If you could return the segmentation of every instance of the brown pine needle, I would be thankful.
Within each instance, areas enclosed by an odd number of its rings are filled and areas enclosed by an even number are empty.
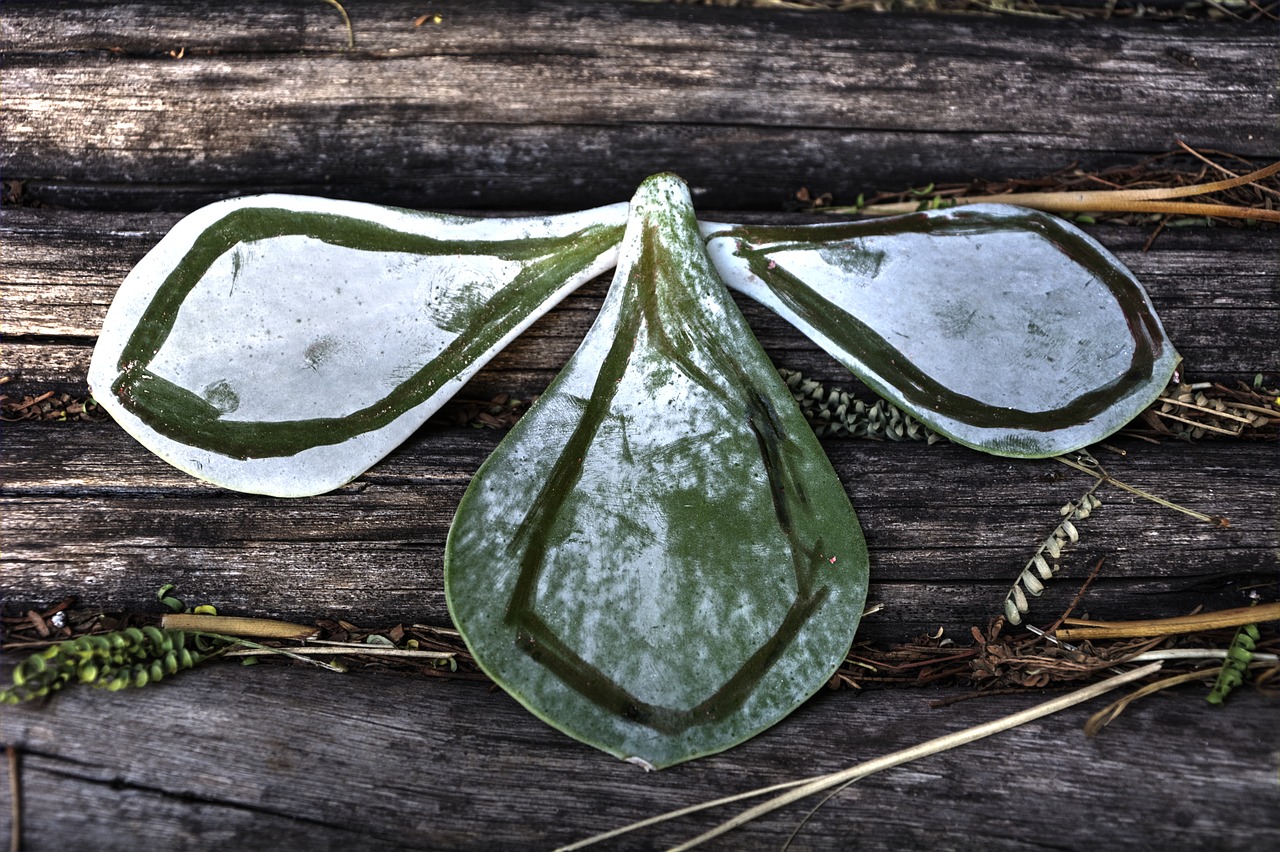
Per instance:
[[[1099,469],[1092,468],[1062,456],[1058,456],[1053,459],[1074,469],[1095,477],[1104,482],[1127,491],[1157,504],[1174,510],[1199,520],[1219,526],[1229,526],[1229,522],[1224,518],[1216,518],[1187,508],[1147,492],[1116,479]]]
[[[1217,169],[1231,178],[1236,178],[1241,176],[1221,165],[1214,162],[1203,154],[1181,140],[1177,140],[1177,144],[1186,152],[1213,168]],[[1280,192],[1265,186],[1258,186],[1259,190],[1275,196],[1280,197]],[[1223,152],[1213,152],[1221,154]]]
[[[1077,619],[1064,619],[1069,628],[1056,630],[1055,636],[1059,639],[1098,639],[1148,637],[1191,633],[1239,626],[1245,624],[1266,622],[1280,619],[1280,602],[1276,602],[1214,612],[1168,618],[1132,621],[1096,621]]]
[[[1030,192],[956,198],[951,201],[956,206],[989,203],[1010,204],[1055,213],[1132,212],[1248,219],[1280,223],[1280,211],[1212,203],[1171,201],[1177,199],[1227,190],[1259,181],[1280,172],[1280,161],[1240,177],[1187,186],[1140,189],[1055,192]],[[860,209],[856,207],[825,207],[822,212],[843,214],[856,213],[872,216],[881,216],[915,212],[921,208],[920,201],[868,205]]]
[[[1093,715],[1088,719],[1084,727],[1084,733],[1089,737],[1094,737],[1107,725],[1121,714],[1132,702],[1167,688],[1189,682],[1216,676],[1217,669],[1206,669],[1173,676],[1147,685],[1134,692],[1119,699]]]

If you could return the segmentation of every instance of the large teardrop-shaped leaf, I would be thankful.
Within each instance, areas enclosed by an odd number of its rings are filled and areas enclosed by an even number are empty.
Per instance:
[[[601,313],[573,359],[483,465],[466,493],[450,531],[445,560],[447,601],[456,624],[484,670],[535,714],[571,735],[616,755],[660,767],[730,747],[781,719],[826,681],[848,651],[865,599],[868,566],[865,545],[850,502],[824,454],[707,260],[684,183],[661,174],[646,181],[633,200],[617,272]]]
[[[807,226],[704,226],[710,254],[725,282],[779,312],[882,395],[957,442],[996,454],[1027,457],[1048,456],[1073,450],[1104,438],[1138,415],[1165,388],[1178,360],[1142,287],[1122,264],[1088,236],[1053,216],[1013,207],[990,204],[855,223]]]
[[[262,196],[213,204],[183,219],[128,275],[108,313],[88,374],[96,398],[129,433],[162,458],[193,475],[239,490],[289,497],[320,493],[349,482],[402,442],[510,340],[577,286],[613,266],[627,208],[621,204],[566,216],[520,219],[471,219],[297,196]]]

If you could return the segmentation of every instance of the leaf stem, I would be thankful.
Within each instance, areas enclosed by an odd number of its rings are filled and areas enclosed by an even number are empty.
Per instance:
[[[355,39],[353,25],[347,12],[338,0],[322,0],[337,9],[343,20],[347,32],[348,50],[354,50],[355,46]]]

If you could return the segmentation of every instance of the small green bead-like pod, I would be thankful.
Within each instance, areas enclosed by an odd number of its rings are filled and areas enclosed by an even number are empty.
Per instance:
[[[116,692],[129,686],[141,687],[156,682],[218,654],[230,646],[230,640],[214,636],[189,636],[182,631],[167,631],[152,625],[140,628],[132,627],[110,633],[81,636],[52,646],[28,657],[14,669],[11,688],[0,690],[0,704],[14,704],[45,698],[69,684],[79,683]],[[197,651],[186,647],[189,642],[198,646]]]

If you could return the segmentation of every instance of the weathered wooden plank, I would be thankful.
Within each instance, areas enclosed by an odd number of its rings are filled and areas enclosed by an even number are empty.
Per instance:
[[[5,17],[12,37],[5,65],[4,173],[40,182],[109,183],[119,204],[128,184],[295,187],[420,206],[576,208],[626,197],[648,172],[669,167],[685,175],[701,203],[728,208],[773,206],[803,184],[855,193],[869,187],[1034,170],[1078,160],[1096,166],[1101,152],[1161,152],[1176,138],[1259,157],[1274,152],[1276,42],[1264,27],[1078,23],[852,15],[822,16],[611,3],[489,2],[439,3],[440,25],[412,26],[422,9],[404,1],[355,11],[359,47],[345,52],[333,10],[289,4],[80,3],[9,3]]]
[[[2,492],[6,599],[12,607],[41,606],[69,595],[106,609],[154,608],[155,589],[176,582],[192,600],[208,600],[231,612],[309,621],[327,615],[374,626],[417,621],[448,624],[441,571],[448,524],[471,476],[501,437],[497,433],[429,427],[369,473],[335,493],[298,502],[235,494],[201,484],[157,460],[110,423],[69,427],[25,425],[8,430]],[[885,613],[868,621],[861,635],[866,641],[900,641],[940,625],[959,635],[999,613],[1004,594],[1034,550],[1059,522],[1058,508],[1087,489],[1092,481],[1054,462],[997,459],[954,446],[832,440],[824,444],[858,511],[872,552],[873,598],[887,605]],[[1200,605],[1221,608],[1248,604],[1247,587],[1274,576],[1279,539],[1272,512],[1280,481],[1271,446],[1208,441],[1178,450],[1126,441],[1130,456],[1105,461],[1114,476],[1206,513],[1230,518],[1229,529],[1197,522],[1112,488],[1101,492],[1106,505],[1079,526],[1083,539],[1062,558],[1065,571],[1035,610],[1046,621],[1059,614],[1098,558],[1107,558],[1104,581],[1087,606],[1102,618],[1175,615]]]
[[[1133,229],[1105,228],[1104,239],[1144,278],[1190,364],[1214,363],[1185,342],[1199,329],[1203,352],[1217,346],[1221,360],[1246,376],[1271,359],[1275,336],[1241,334],[1253,325],[1268,324],[1275,315],[1274,235],[1232,231],[1180,231],[1164,234],[1153,253],[1139,251],[1146,235]],[[333,576],[281,582],[274,613],[307,618],[320,609],[363,619],[444,619],[438,576],[418,583],[422,560],[438,565],[443,529],[437,521],[434,537],[425,542],[399,528],[376,533],[377,541],[398,540],[404,544],[389,555],[383,547],[337,542],[356,569],[349,582]],[[172,215],[119,217],[20,210],[7,221],[19,249],[11,289],[28,292],[37,306],[50,301],[38,285],[42,263],[52,280],[86,275],[76,264],[76,253],[100,226],[124,260],[98,259],[106,272],[86,286],[110,293],[120,268],[132,262],[172,221]],[[998,515],[957,518],[949,525],[919,505],[920,492],[896,499],[890,491],[859,506],[881,532],[903,527],[921,536],[914,545],[901,546],[892,538],[880,539],[886,582],[902,582],[910,604],[900,623],[914,632],[932,617],[919,614],[932,606],[925,583],[949,580],[946,570],[920,573],[920,567],[953,563],[957,556],[943,545],[924,547],[918,541],[950,542],[968,536],[968,551],[960,554],[960,566],[990,560],[1002,545],[967,531],[1000,523]],[[51,447],[38,442],[18,455],[46,464],[70,451],[86,455],[67,464],[76,471],[40,467],[28,480],[37,492],[63,495],[102,487],[112,494],[136,488],[136,494],[155,495],[199,486],[145,454],[116,431],[106,440],[74,432]],[[593,316],[604,286],[600,280],[566,302],[507,351],[468,389],[472,397],[503,389],[522,395],[538,393],[562,363]],[[148,600],[151,589],[175,578],[175,570],[215,581],[224,570],[215,558],[227,555],[225,542],[204,545],[187,530],[172,529],[167,537],[151,546],[138,545],[104,574],[128,575],[127,566],[147,565],[126,594],[117,585],[104,589],[110,599]],[[61,328],[83,336],[68,345],[51,342],[9,344],[19,367],[25,349],[37,370],[58,371],[79,386],[97,317]],[[847,375],[769,314],[746,306],[753,323],[776,361],[819,374]],[[488,444],[480,443],[421,458],[420,472],[397,468],[400,453],[370,475],[397,486],[420,484],[425,470],[433,487],[456,458],[474,455],[467,469],[477,466]],[[29,557],[34,571],[48,580],[30,589],[32,603],[61,596],[66,588],[65,569],[89,563],[101,544],[92,542],[57,557]],[[295,565],[322,564],[327,554],[245,544],[244,563],[278,565],[275,572],[292,578]],[[375,565],[382,571],[389,562],[402,576],[392,584],[395,605],[383,596],[344,602],[342,590],[379,588],[367,575]],[[972,587],[958,594],[966,602],[954,623],[982,620],[1004,590]],[[46,515],[35,539],[42,541],[78,524],[54,510]],[[1010,566],[975,575],[996,585],[1014,574],[1021,554],[1006,544],[1004,554]],[[1265,545],[1251,557],[1216,570],[1243,572],[1266,570]],[[262,604],[252,598],[265,584],[250,575],[244,607],[252,611]],[[455,477],[450,502],[435,507],[440,518],[448,518],[463,487]],[[1141,528],[1121,528],[1115,540],[1122,546],[1141,539]],[[906,469],[913,482],[938,479],[935,472],[917,466]],[[207,527],[208,510],[194,502],[183,509]],[[958,481],[944,494],[975,494],[970,482]],[[1265,505],[1268,484],[1242,494]],[[989,507],[1009,504],[1008,494],[988,495]],[[313,520],[331,538],[334,519]],[[64,303],[48,308],[54,315],[75,314]],[[135,518],[119,521],[119,528],[137,529]],[[81,309],[86,313],[98,308],[92,296]],[[1047,501],[1058,506],[1073,493]],[[883,499],[882,518],[876,518],[878,499]],[[1166,482],[1163,470],[1150,481]],[[1234,510],[1210,509],[1230,516]]]
[[[206,849],[212,844],[240,849],[545,849],[673,808],[773,783],[831,771],[1032,705],[1034,696],[997,696],[931,711],[927,699],[954,696],[955,691],[824,692],[770,732],[726,753],[652,774],[605,757],[540,723],[505,695],[475,683],[411,679],[366,672],[343,675],[273,666],[248,669],[217,664],[150,689],[111,694],[73,690],[44,708],[9,708],[0,718],[0,738],[21,748],[25,835],[30,850],[78,848],[91,836],[95,850]],[[974,849],[1081,848],[1260,849],[1280,843],[1280,797],[1274,784],[1275,702],[1245,689],[1223,710],[1207,707],[1201,687],[1188,687],[1138,702],[1097,739],[1085,739],[1079,727],[1100,702],[862,781],[820,810],[801,832],[795,849],[847,849],[853,837],[860,849],[943,848]],[[805,803],[750,824],[707,849],[778,848],[809,807]],[[659,849],[708,827],[733,809],[692,817],[615,842],[610,849]],[[0,809],[0,833],[7,830],[8,809]]]
[[[117,283],[183,210],[216,198],[277,188],[431,209],[570,209],[625,199],[648,172],[673,167],[692,181],[701,210],[775,210],[802,184],[849,199],[861,190],[941,180],[1040,174],[1077,158],[1088,168],[1166,150],[1174,138],[1262,157],[1276,152],[1274,68],[1280,46],[1266,27],[810,15],[615,3],[469,2],[350,4],[360,46],[348,53],[338,14],[325,3],[7,2],[0,167],[33,198],[102,212],[6,208],[1,222],[4,374],[20,376],[5,392],[53,384],[81,393],[90,349]],[[0,739],[22,749],[27,848],[245,848],[543,848],[695,800],[837,767],[1023,707],[1031,699],[1006,696],[929,711],[925,691],[824,692],[778,728],[734,751],[648,777],[563,737],[482,684],[270,667],[217,666],[151,689],[118,695],[73,692],[44,708],[5,708]],[[440,567],[446,526],[470,476],[501,435],[445,426],[441,417],[371,472],[333,495],[293,502],[233,494],[198,483],[154,458],[111,424],[6,424],[0,471],[0,594],[6,614],[76,594],[85,606],[154,611],[157,586],[174,581],[188,602],[214,601],[226,612],[296,619],[341,615],[368,626],[447,621]],[[995,848],[1266,848],[1280,843],[1280,795],[1274,786],[1275,701],[1246,689],[1223,711],[1209,709],[1198,686],[1142,701],[1097,741],[1076,735],[1085,711],[861,783],[815,816],[796,848]],[[882,645],[941,628],[958,642],[997,613],[1011,579],[1089,480],[1057,464],[993,459],[956,447],[825,441],[871,542],[876,612],[865,619],[858,640]],[[1043,624],[1061,612],[1098,558],[1107,562],[1081,609],[1098,618],[1136,618],[1242,605],[1273,592],[1280,542],[1273,512],[1280,482],[1273,445],[1236,442],[1148,445],[1120,439],[1128,457],[1100,456],[1116,477],[1233,522],[1213,528],[1109,488],[1030,620]],[[1145,254],[1145,229],[1091,228],[1145,282],[1193,378],[1237,379],[1280,366],[1280,239],[1274,231],[1167,230]],[[604,293],[599,280],[540,322],[472,382],[468,394],[537,394],[576,345]],[[774,359],[828,381],[848,375],[782,323],[748,306],[749,319]],[[760,822],[713,848],[779,847],[800,816],[795,811]],[[710,824],[697,817],[614,848],[652,848]],[[442,14],[442,23],[412,27],[424,10]]]

